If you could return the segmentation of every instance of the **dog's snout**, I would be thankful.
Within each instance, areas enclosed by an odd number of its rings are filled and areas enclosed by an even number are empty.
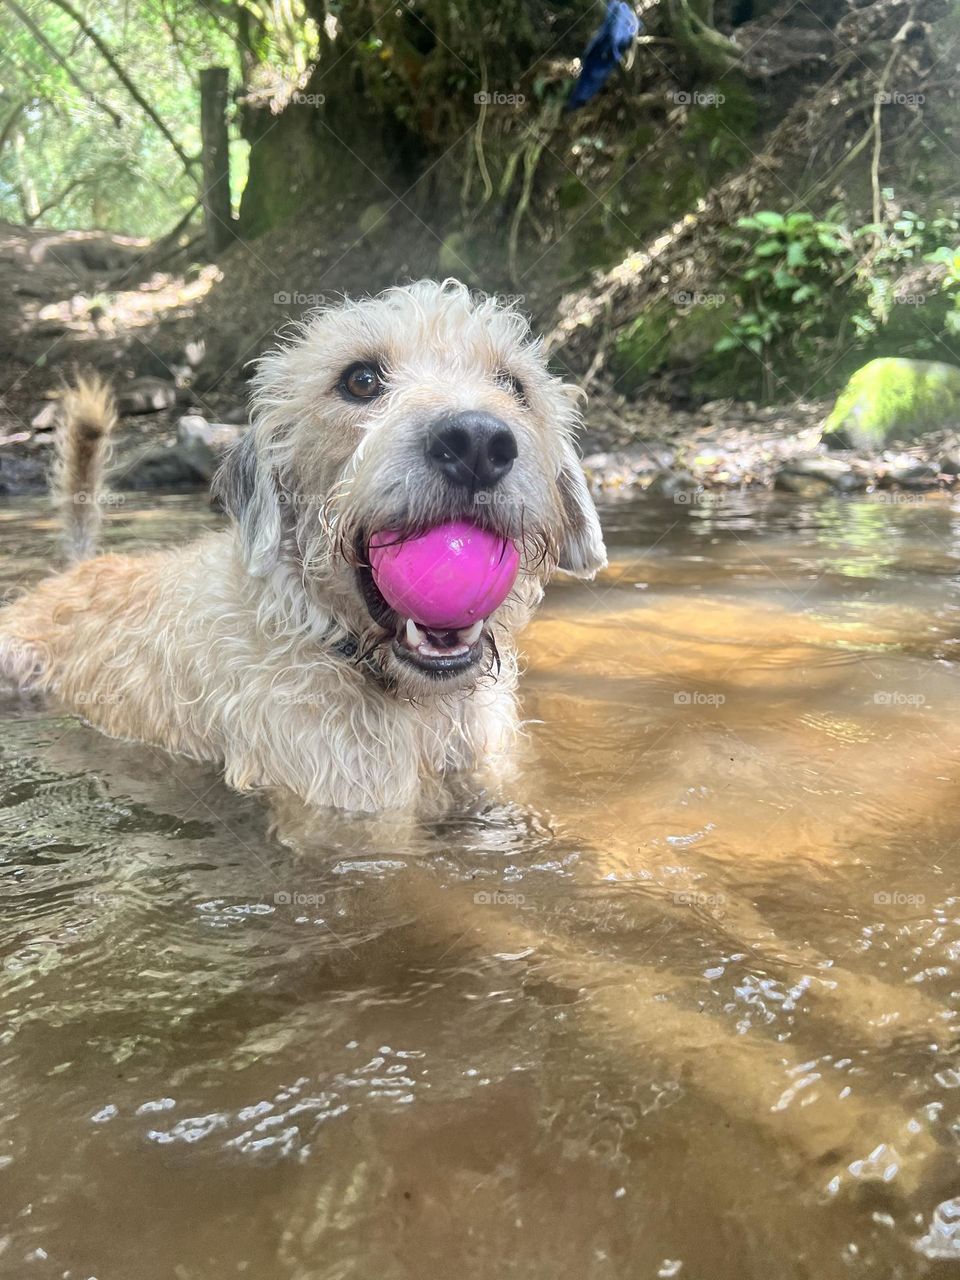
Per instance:
[[[466,411],[446,416],[432,425],[427,434],[427,457],[452,483],[473,489],[492,488],[509,472],[518,454],[516,438],[508,426],[494,415],[478,411]]]

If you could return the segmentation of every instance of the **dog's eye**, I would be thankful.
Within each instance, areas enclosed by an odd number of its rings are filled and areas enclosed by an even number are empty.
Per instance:
[[[504,389],[509,391],[522,403],[526,403],[526,395],[525,388],[521,380],[507,370],[499,370],[496,376],[496,380]]]
[[[340,390],[350,398],[364,400],[374,398],[382,394],[384,387],[381,371],[377,365],[365,362],[358,362],[346,369],[340,379]]]

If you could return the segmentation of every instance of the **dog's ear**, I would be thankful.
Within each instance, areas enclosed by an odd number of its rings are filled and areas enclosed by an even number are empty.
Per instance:
[[[282,521],[278,487],[271,469],[261,458],[254,428],[250,428],[226,454],[213,482],[213,491],[238,526],[242,546],[249,571],[254,576],[266,576],[278,563],[282,529]]]
[[[563,512],[563,536],[558,567],[582,578],[593,578],[598,571],[607,565],[607,556],[598,515],[576,452],[569,440],[564,440],[561,447],[562,459],[557,481]]]

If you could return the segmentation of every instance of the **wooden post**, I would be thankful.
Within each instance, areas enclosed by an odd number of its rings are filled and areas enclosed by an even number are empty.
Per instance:
[[[234,236],[231,202],[229,167],[229,145],[226,116],[228,85],[228,69],[218,66],[200,70],[202,176],[205,241],[209,258],[215,258]]]

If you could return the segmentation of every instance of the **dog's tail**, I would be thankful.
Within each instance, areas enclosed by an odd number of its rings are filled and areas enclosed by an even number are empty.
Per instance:
[[[56,440],[56,455],[52,479],[52,489],[56,506],[60,515],[65,555],[71,563],[87,558],[95,553],[101,524],[103,477],[110,450],[110,438],[117,421],[116,403],[110,387],[95,373],[79,378],[63,397]]]

